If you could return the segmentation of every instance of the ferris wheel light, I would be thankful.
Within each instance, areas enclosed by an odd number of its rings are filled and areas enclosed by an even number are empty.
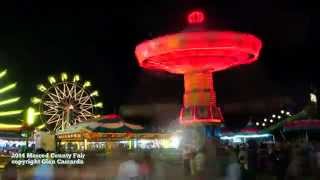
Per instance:
[[[67,73],[62,73],[61,75],[61,79],[62,81],[66,81],[68,78]]]
[[[80,80],[80,76],[79,75],[75,75],[73,79],[73,82],[76,82]]]
[[[36,97],[32,97],[34,98],[31,98],[31,102],[34,104],[37,104],[41,102],[41,99]]]
[[[67,128],[78,123],[86,121],[95,116],[94,111],[95,107],[103,107],[103,104],[98,101],[96,104],[94,103],[93,96],[98,96],[99,94],[97,90],[90,92],[84,88],[91,86],[91,81],[80,81],[80,77],[77,73],[68,79],[67,73],[61,72],[59,78],[60,79],[55,79],[57,83],[53,83],[46,87],[42,84],[37,87],[44,93],[41,97],[31,99],[35,102],[39,104],[40,111],[38,112],[35,111],[32,113],[34,117],[41,114],[41,120],[46,128],[51,131],[57,132],[58,131],[63,131]]]
[[[272,118],[275,118],[277,116],[274,114],[273,113]]]
[[[281,110],[281,114],[284,114],[286,112],[283,110]]]
[[[7,73],[7,70],[6,69],[0,72],[0,78],[4,77]]]
[[[30,126],[33,124],[34,124],[35,120],[35,109],[31,107],[30,106],[27,110],[27,114],[26,121],[27,125]]]
[[[10,111],[6,111],[0,112],[0,116],[7,116],[20,114],[24,111],[22,110],[14,110]]]
[[[256,126],[259,126],[261,124],[258,122],[256,122]]]
[[[90,87],[91,86],[91,82],[89,81],[85,81],[83,85],[83,88]]]
[[[287,114],[289,117],[290,113],[291,112],[286,112],[286,116]]]
[[[41,84],[37,86],[37,89],[42,92],[44,92],[48,89],[42,84]]]
[[[103,103],[101,102],[98,103],[93,106],[96,107],[103,108]]]
[[[10,84],[0,89],[0,94],[1,94],[15,88],[17,84],[18,83],[14,83]]]
[[[279,116],[276,118],[281,119],[281,116]]]
[[[7,100],[0,101],[0,106],[3,105],[14,103],[20,100],[20,97],[16,97],[16,98],[7,99]]]
[[[90,95],[91,96],[99,96],[99,94],[97,90],[93,91]]]
[[[264,123],[262,123],[262,126],[266,126],[266,124]]]
[[[40,130],[44,128],[45,126],[45,124],[43,124],[38,126],[37,125],[36,129]]]
[[[51,84],[52,84],[56,83],[56,79],[52,76],[49,76],[48,79],[50,83]]]

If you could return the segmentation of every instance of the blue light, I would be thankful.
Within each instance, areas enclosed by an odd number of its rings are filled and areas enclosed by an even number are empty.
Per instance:
[[[223,136],[219,139],[226,140],[240,138],[260,138],[274,136],[271,134],[254,134],[250,135],[241,135],[227,136]]]

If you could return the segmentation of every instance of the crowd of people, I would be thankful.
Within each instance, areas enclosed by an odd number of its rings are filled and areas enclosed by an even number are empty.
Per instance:
[[[246,144],[243,144],[232,148],[238,156],[239,162],[241,169],[241,179],[251,180],[252,179],[258,179],[259,176],[271,176],[278,180],[298,180],[305,179],[303,180],[313,179],[320,176],[320,142],[312,142],[300,141],[293,143],[288,142],[284,142],[273,144],[260,143],[258,144],[253,141]]]
[[[256,180],[264,178],[264,179],[285,180],[318,180],[320,177],[320,142],[314,142],[298,141],[294,143],[292,142],[281,142],[273,144],[271,143],[257,143],[254,141],[249,141],[248,143],[232,146],[223,145],[224,154],[214,152],[217,157],[214,159],[215,163],[220,165],[221,176],[226,180]],[[197,152],[189,146],[185,146],[183,152],[183,158],[185,174],[187,176],[192,176],[197,177],[194,179],[204,179],[196,175],[198,170],[205,167],[204,171],[214,171],[219,165],[213,165],[214,163],[208,166],[200,165],[198,164],[207,164],[208,158],[200,158]],[[210,154],[210,152],[205,154],[205,156]]]

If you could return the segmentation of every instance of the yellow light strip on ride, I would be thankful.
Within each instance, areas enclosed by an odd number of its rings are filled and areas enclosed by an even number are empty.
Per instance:
[[[35,119],[35,114],[34,116],[35,111],[34,108],[30,107],[27,109],[27,113],[26,122],[28,126],[31,126],[33,123],[34,125]]]
[[[0,72],[0,78],[4,77],[7,73],[7,70],[6,69]]]
[[[7,99],[7,100],[0,101],[0,106],[3,105],[5,105],[13,103],[19,101],[20,97],[16,97],[16,98]]]
[[[10,111],[6,111],[0,112],[0,116],[7,116],[20,114],[24,111],[22,110],[14,110]]]
[[[0,123],[0,129],[9,129],[7,130],[11,129],[15,129],[20,128],[23,126],[20,124],[6,124]]]
[[[10,90],[16,87],[17,83],[14,83],[10,84],[0,89],[0,94],[1,94]]]

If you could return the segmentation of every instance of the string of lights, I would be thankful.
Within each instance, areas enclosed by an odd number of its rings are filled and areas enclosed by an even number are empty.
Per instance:
[[[271,115],[269,115],[262,120],[260,121],[256,121],[256,123],[255,123],[257,127],[265,128],[270,126],[277,122],[281,121],[291,116],[291,113],[288,111],[282,110],[278,113],[274,113]]]

